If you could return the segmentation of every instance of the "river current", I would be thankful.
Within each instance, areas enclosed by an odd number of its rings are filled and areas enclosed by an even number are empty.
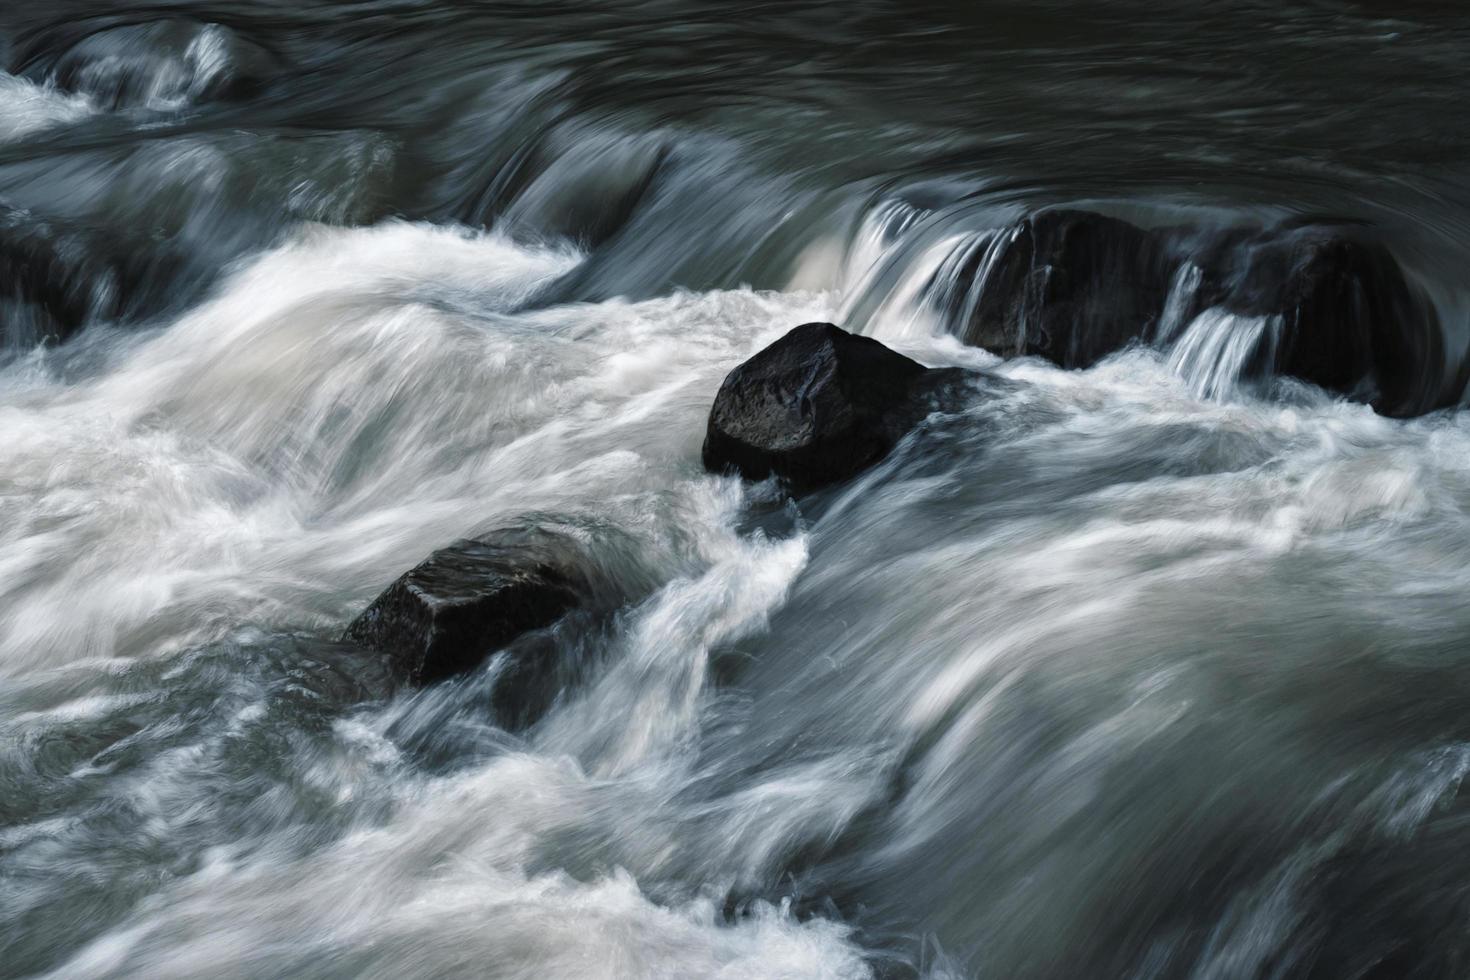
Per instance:
[[[0,7],[0,893],[0,974],[6,977],[619,978],[1455,978],[1470,966],[1470,604],[1470,415],[1453,408],[1399,420],[1290,378],[1246,379],[1244,353],[1274,323],[1210,311],[1082,371],[964,346],[953,323],[958,268],[1006,224],[1039,207],[1087,207],[1149,225],[1214,230],[1318,216],[1375,228],[1438,311],[1452,386],[1466,345],[1470,243],[1470,16],[1455,4],[1288,0],[787,4],[423,0],[168,2],[57,0]],[[436,548],[530,514],[595,525],[632,600],[595,629],[551,631],[585,677],[530,729],[506,731],[488,709],[495,668],[416,691],[395,685],[377,658],[338,639],[381,588]],[[797,324],[829,319],[930,364],[990,374],[986,395],[928,419],[881,463],[847,483],[798,499],[700,467],[706,415],[725,374]]]

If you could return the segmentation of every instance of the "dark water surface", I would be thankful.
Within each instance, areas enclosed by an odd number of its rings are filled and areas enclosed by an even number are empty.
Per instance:
[[[1398,421],[1292,380],[1243,381],[1242,344],[1261,324],[1202,314],[1171,348],[1130,348],[1082,372],[962,346],[947,302],[960,264],[995,229],[1040,206],[1079,206],[1200,235],[1320,218],[1372,229],[1432,300],[1445,336],[1439,398],[1459,402],[1470,301],[1470,14],[1454,3],[1052,2],[785,4],[361,2],[106,3],[60,0],[0,7],[0,689],[0,975],[20,977],[1449,978],[1470,974],[1470,644],[1470,422],[1455,409]],[[647,588],[602,627],[552,630],[547,641],[591,668],[538,725],[513,733],[495,723],[495,669],[419,692],[396,691],[374,657],[335,639],[384,585],[438,546],[533,513],[616,530],[624,550],[603,557]],[[700,469],[705,413],[726,371],[795,324],[836,320],[931,364],[979,367],[1013,382],[927,423],[855,482],[797,501]]]

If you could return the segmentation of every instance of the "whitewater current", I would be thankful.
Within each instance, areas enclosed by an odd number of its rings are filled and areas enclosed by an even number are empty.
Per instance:
[[[1070,28],[1065,4],[979,6],[974,16],[860,3],[850,24],[814,5],[747,29],[752,12],[676,5],[317,4],[291,9],[254,5],[69,4],[0,15],[0,340],[0,977],[725,978],[1456,977],[1470,967],[1470,656],[1470,415],[1453,409],[1401,421],[1291,378],[1248,378],[1247,358],[1281,319],[1186,309],[1198,272],[1177,269],[1157,346],[1131,345],[1083,371],[997,355],[959,341],[1002,228],[1034,205],[1102,201],[1115,214],[1215,228],[1333,206],[1386,227],[1413,281],[1433,297],[1450,339],[1464,338],[1463,133],[1449,124],[1419,147],[1360,123],[1348,94],[1284,75],[1253,84],[1188,58],[1188,45],[1255,32],[1262,73],[1286,48],[1341,85],[1421,82],[1426,104],[1462,92],[1465,18],[1379,14],[1346,4],[1230,5],[1224,21],[1160,18],[1136,38]],[[505,731],[489,710],[497,666],[416,691],[396,684],[379,658],[338,638],[384,586],[440,546],[540,515],[593,529],[630,600],[595,628],[553,627],[549,642],[588,669],[530,729]],[[991,379],[963,404],[931,415],[884,460],[850,481],[793,501],[777,485],[706,473],[699,455],[712,398],[728,371],[799,323],[835,321],[931,366],[964,366]],[[925,101],[922,92],[947,79],[995,118]],[[1131,24],[1144,8],[1116,2],[1085,16]],[[898,22],[939,53],[890,47]],[[891,73],[891,89],[859,77],[849,57]],[[1112,116],[1088,76],[1129,95]],[[1348,54],[1370,43],[1389,52],[1365,69]],[[30,251],[19,265],[3,249],[20,228]],[[988,44],[1005,63],[976,87]],[[1045,175],[1016,176],[1047,148]]]

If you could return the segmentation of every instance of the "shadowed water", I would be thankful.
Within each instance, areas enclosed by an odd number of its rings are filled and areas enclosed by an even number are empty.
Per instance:
[[[1446,337],[1442,387],[1455,402],[1464,345],[1470,19],[1453,5],[1040,3],[791,5],[238,2],[140,6],[71,1],[0,9],[0,975],[64,977],[1192,977],[1456,977],[1466,972],[1470,812],[1457,792],[1470,767],[1470,425],[1457,410],[1397,421],[1288,378],[1251,376],[1248,361],[1279,320],[1189,309],[1199,270],[1175,269],[1157,347],[1130,347],[1081,372],[961,345],[1003,228],[1035,206],[1082,206],[1199,236],[1315,216],[1371,226],[1433,302]],[[338,641],[346,624],[393,578],[451,540],[537,515],[608,530],[600,556],[635,597],[603,623],[569,620],[542,639],[583,673],[539,724],[511,733],[491,711],[498,666],[418,692],[397,688],[376,656]],[[929,418],[882,463],[850,482],[801,499],[702,471],[699,449],[712,396],[729,369],[798,323],[834,319],[923,361],[987,372],[963,406]]]

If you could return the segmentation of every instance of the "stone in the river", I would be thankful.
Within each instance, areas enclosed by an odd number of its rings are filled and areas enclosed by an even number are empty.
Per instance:
[[[30,346],[43,341],[67,339],[88,323],[117,316],[121,311],[120,297],[128,289],[127,272],[115,258],[116,249],[99,234],[45,220],[28,211],[0,204],[0,341],[17,346]]]
[[[475,540],[463,540],[435,553],[394,582],[347,630],[344,639],[386,654],[400,678],[414,684],[425,684],[471,670],[524,634],[547,627],[583,602],[588,592],[579,545],[567,535],[537,528],[496,531]],[[510,663],[507,672],[518,677],[518,683],[534,685],[545,672],[555,672],[555,665]]]
[[[545,238],[566,238],[592,250],[604,244],[628,223],[649,192],[669,153],[659,136],[625,136],[573,129],[554,134],[539,147],[534,161],[540,172],[516,197],[502,218],[507,226]]]
[[[240,100],[258,93],[281,70],[273,54],[227,27],[180,17],[104,28],[81,37],[56,56],[42,51],[23,58],[25,74],[63,90],[85,94],[98,104],[111,109],[150,105],[165,106],[222,99]],[[55,36],[42,35],[31,43],[41,46],[58,43],[64,35],[87,28],[85,24],[68,24],[55,29]]]
[[[1244,316],[1279,316],[1278,329],[1262,338],[1255,365],[1259,372],[1288,375],[1369,404],[1387,415],[1412,416],[1437,408],[1458,393],[1446,388],[1444,339],[1433,304],[1410,284],[1397,260],[1386,246],[1350,226],[1314,224],[1282,231],[1268,232],[1235,248],[1208,270],[1205,302]]]
[[[972,287],[980,290],[969,321],[960,326],[960,339],[1007,357],[1029,355],[1042,356],[1065,368],[1085,368],[1133,341],[1150,342],[1169,295],[1169,258],[1157,235],[1114,217],[1078,210],[1049,210],[1036,213],[1001,233],[991,249],[979,252],[969,275],[984,278]]]
[[[809,323],[797,327],[734,369],[724,380],[711,409],[703,452],[704,467],[715,472],[734,471],[749,479],[763,479],[775,473],[799,493],[844,479],[880,460],[928,412],[931,395],[956,377],[953,371],[929,369],[869,338],[852,334],[830,323]]]
[[[1199,285],[1192,296],[1180,297],[1181,330],[1194,316],[1212,307],[1240,316],[1276,318],[1245,359],[1246,376],[1288,375],[1371,405],[1384,414],[1409,417],[1452,403],[1460,389],[1447,377],[1445,341],[1432,302],[1410,283],[1393,253],[1364,229],[1320,220],[1264,230],[1177,228],[1147,230],[1113,217],[1074,209],[1038,211],[999,235],[991,249],[980,251],[964,274],[973,279],[971,313],[955,328],[963,340],[1005,356],[1040,355],[1065,368],[1084,368],[1132,343],[1157,344],[1173,340],[1159,332],[1174,275],[1187,262],[1199,271]]]

